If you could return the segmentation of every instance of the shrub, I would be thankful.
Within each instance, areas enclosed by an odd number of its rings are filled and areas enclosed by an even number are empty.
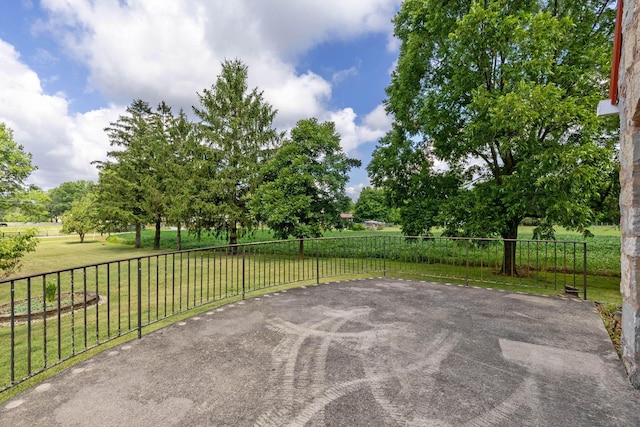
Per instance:
[[[48,302],[53,302],[55,299],[58,291],[58,287],[56,283],[52,282],[48,282],[46,285],[45,295],[47,303]]]

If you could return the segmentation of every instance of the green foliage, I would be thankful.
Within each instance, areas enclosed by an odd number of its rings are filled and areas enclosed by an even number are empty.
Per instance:
[[[325,229],[343,228],[344,224],[341,220],[339,214],[348,208],[348,199],[345,193],[345,186],[348,180],[348,173],[351,168],[360,164],[357,160],[349,158],[341,151],[340,140],[333,122],[320,123],[315,119],[300,120],[291,132],[291,138],[285,141],[272,158],[267,161],[262,169],[262,183],[256,190],[250,206],[257,219],[267,224],[279,238],[286,239],[291,236],[298,238],[320,237]]]
[[[25,187],[24,180],[37,168],[31,164],[32,154],[23,152],[23,146],[16,143],[13,139],[13,131],[0,121],[0,165],[2,172],[0,175],[0,209],[5,210],[11,204],[12,196],[20,191],[24,191]]]
[[[83,243],[85,235],[89,232],[95,230],[99,227],[99,222],[95,197],[91,194],[89,194],[79,200],[72,202],[71,209],[63,214],[62,218],[63,222],[62,233],[77,233],[80,238],[80,242]]]
[[[366,230],[366,226],[364,224],[360,223],[351,222],[348,226],[348,229],[352,231],[364,231]]]
[[[4,211],[15,202],[15,194],[26,191],[24,181],[35,168],[31,163],[31,154],[24,152],[22,146],[15,143],[12,131],[5,124],[0,122],[0,171],[0,210]],[[15,236],[7,236],[3,234],[0,240],[0,278],[5,278],[19,270],[21,265],[21,260],[25,253],[34,251],[37,243],[35,236],[35,230],[30,230]]]
[[[55,299],[58,292],[58,287],[57,283],[53,282],[47,282],[45,290],[45,298],[47,302],[53,302]]]
[[[369,220],[373,220],[382,222],[386,222],[390,221],[391,212],[387,204],[387,198],[384,189],[378,188],[364,187],[355,205],[354,212],[356,219],[360,221]]]
[[[24,190],[17,191],[12,197],[11,203],[12,207],[5,211],[4,220],[12,222],[41,222],[48,221],[50,218],[48,206],[50,202],[49,195],[35,186],[31,186]]]
[[[104,162],[98,162],[99,180],[96,190],[98,209],[98,216],[102,224],[101,231],[112,231],[125,228],[131,225],[135,226],[138,236],[143,225],[154,219],[149,213],[148,207],[149,197],[149,183],[157,178],[155,167],[159,160],[157,156],[163,153],[158,148],[160,141],[157,131],[156,118],[147,102],[136,100],[127,109],[127,115],[119,117],[118,121],[112,123],[105,129],[112,145],[119,148],[106,154],[111,160]]]
[[[517,237],[518,224],[527,216],[574,229],[584,229],[598,217],[597,203],[611,181],[609,177],[615,169],[615,147],[617,131],[615,120],[598,120],[594,113],[598,100],[606,97],[613,18],[612,0],[560,2],[499,0],[443,2],[435,0],[406,0],[394,20],[396,36],[401,40],[400,58],[388,89],[387,111],[395,117],[395,127],[376,150],[370,169],[373,183],[387,187],[391,198],[403,209],[423,203],[424,215],[430,217],[421,224],[409,224],[408,231],[418,231],[438,223],[445,224],[450,235]],[[443,187],[436,182],[449,174],[460,178],[456,185]],[[441,206],[432,209],[430,199]],[[451,172],[437,172],[434,165],[440,168]]]
[[[255,221],[249,210],[248,205],[260,181],[260,167],[279,143],[281,135],[271,126],[276,112],[257,89],[248,90],[248,67],[238,60],[222,62],[221,72],[213,86],[199,94],[200,108],[194,107],[194,112],[199,119],[198,132],[201,139],[201,150],[197,153],[198,181],[193,184],[194,194],[190,204],[190,229],[200,233],[204,230],[214,230],[219,233],[228,233],[230,245],[237,242],[238,227],[251,227]]]
[[[464,180],[462,174],[458,168],[452,168],[447,171],[433,171],[433,159],[428,152],[418,147],[408,134],[398,127],[394,127],[387,135],[381,139],[373,153],[372,160],[367,167],[372,183],[378,187],[384,188],[388,204],[397,208],[395,213],[396,221],[400,223],[403,233],[407,235],[428,235],[433,227],[440,226],[447,221],[440,218],[440,212],[447,201],[457,195]]]
[[[163,213],[167,222],[178,226],[178,235],[174,247],[179,250],[182,248],[181,235],[181,229],[183,225],[198,227],[193,222],[193,218],[190,213],[194,197],[199,192],[200,178],[199,169],[201,165],[194,159],[201,159],[202,148],[197,137],[197,127],[187,119],[185,114],[182,110],[177,117],[173,116],[168,108],[164,107],[161,112],[164,125],[167,154],[163,164],[163,174],[160,187],[155,193],[156,198],[164,200],[164,207],[161,212],[158,208],[157,213]],[[157,229],[154,246],[157,250],[160,245],[160,237]]]
[[[38,242],[35,229],[32,229],[14,236],[9,236],[3,235],[0,239],[0,279],[3,279],[19,271],[21,267],[22,258],[27,252],[31,252],[35,250]]]
[[[82,199],[85,196],[93,191],[95,185],[93,182],[84,180],[79,180],[77,181],[65,182],[56,187],[49,190],[48,195],[50,200],[49,205],[49,214],[51,218],[57,222],[63,213],[71,209],[72,202]]]

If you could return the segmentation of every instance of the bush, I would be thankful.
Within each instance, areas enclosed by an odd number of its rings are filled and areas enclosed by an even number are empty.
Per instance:
[[[56,283],[52,282],[47,282],[45,292],[46,301],[49,302],[53,302],[55,299],[58,291],[58,287]]]
[[[366,229],[366,228],[363,224],[357,223],[353,223],[353,222],[349,224],[349,230],[356,231],[365,231]]]

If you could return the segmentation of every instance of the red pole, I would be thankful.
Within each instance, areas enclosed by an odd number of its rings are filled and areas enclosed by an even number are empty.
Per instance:
[[[622,24],[623,0],[617,0],[617,8],[614,37],[612,59],[610,84],[609,97],[610,100],[613,105],[618,105],[618,77],[621,52],[622,32]]]

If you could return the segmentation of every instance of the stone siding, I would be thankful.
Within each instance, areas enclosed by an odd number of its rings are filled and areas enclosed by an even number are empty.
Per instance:
[[[620,132],[620,156],[621,168],[620,172],[621,190],[620,198],[622,243],[621,264],[621,291],[623,299],[622,326],[623,360],[633,386],[640,388],[640,33],[637,28],[640,21],[640,1],[626,0],[624,5],[622,50],[620,67],[619,88]]]

